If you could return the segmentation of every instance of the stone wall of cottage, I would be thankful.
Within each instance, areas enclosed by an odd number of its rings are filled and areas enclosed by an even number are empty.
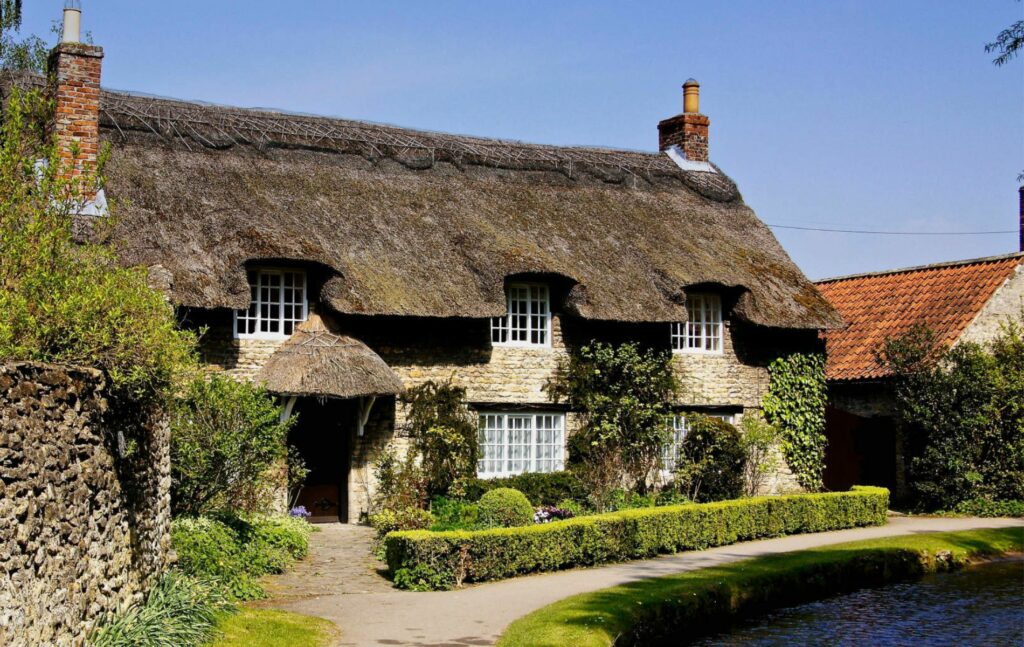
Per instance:
[[[169,438],[165,424],[145,435],[131,460],[116,459],[112,448],[114,432],[107,426],[104,377],[95,370],[32,363],[0,364],[0,520],[0,625],[0,644],[11,646],[80,645],[96,621],[141,599],[153,579],[167,567],[170,553]]]
[[[992,339],[1000,333],[1001,328],[1009,317],[1019,322],[1024,312],[1024,262],[1016,268],[1015,272],[1003,285],[999,287],[975,318],[968,326],[958,341],[984,342]]]
[[[598,339],[610,341],[637,340],[656,346],[669,347],[669,324],[620,324],[586,321],[554,315],[550,348],[492,346],[488,320],[337,316],[343,331],[365,342],[398,373],[406,387],[449,379],[466,389],[468,399],[476,409],[488,410],[526,406],[538,410],[565,411],[550,402],[545,386],[554,375],[559,361],[567,357],[570,348]],[[678,406],[732,414],[738,424],[746,412],[757,411],[768,386],[767,364],[782,352],[818,348],[815,333],[769,330],[726,320],[722,353],[673,353],[673,364],[683,386]],[[349,471],[349,520],[355,521],[365,516],[374,485],[373,463],[383,450],[403,451],[407,445],[404,407],[393,398],[381,398],[374,406],[362,437],[352,432],[352,461]],[[233,339],[229,312],[207,313],[203,321],[209,328],[202,342],[204,360],[213,368],[243,379],[255,379],[263,364],[283,341]],[[765,493],[787,492],[799,489],[790,471],[785,465],[776,477],[770,479]],[[566,413],[566,430],[570,435],[577,427],[577,416]]]

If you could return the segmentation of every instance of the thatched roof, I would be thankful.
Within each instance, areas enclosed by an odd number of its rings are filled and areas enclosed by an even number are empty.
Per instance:
[[[379,356],[363,343],[353,338],[333,333],[319,316],[314,313],[296,329],[295,333],[271,356],[262,369],[257,381],[263,382],[270,392],[283,395],[347,398],[397,394],[403,390],[401,379]]]
[[[661,153],[547,146],[424,132],[352,121],[213,106],[105,91],[102,96],[102,137],[113,144],[105,193],[119,206],[120,224],[114,241],[125,262],[157,267],[174,302],[187,306],[244,308],[248,303],[245,263],[276,260],[310,263],[328,274],[320,296],[333,310],[345,313],[447,317],[486,317],[505,313],[504,284],[510,275],[557,275],[570,284],[566,312],[590,319],[657,322],[685,320],[685,288],[701,284],[718,284],[741,292],[734,314],[755,324],[790,328],[828,328],[841,324],[838,315],[797,268],[768,229],[743,202],[733,182],[722,173],[684,171]]]

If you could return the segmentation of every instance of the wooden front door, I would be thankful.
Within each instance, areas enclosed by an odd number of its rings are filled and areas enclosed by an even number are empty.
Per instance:
[[[311,514],[310,522],[347,522],[348,481],[350,461],[350,441],[354,427],[356,414],[352,402],[330,399],[319,401],[314,398],[299,398],[292,413],[299,417],[289,434],[289,443],[295,447],[310,471],[296,501],[296,505],[305,507]]]

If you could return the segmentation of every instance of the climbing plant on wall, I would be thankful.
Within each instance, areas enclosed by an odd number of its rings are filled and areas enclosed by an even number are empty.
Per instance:
[[[775,359],[769,366],[769,389],[762,403],[767,420],[779,429],[782,437],[782,448],[787,462],[801,486],[812,491],[821,489],[826,441],[825,430],[825,407],[827,400],[825,373],[825,356],[820,353],[795,353]]]

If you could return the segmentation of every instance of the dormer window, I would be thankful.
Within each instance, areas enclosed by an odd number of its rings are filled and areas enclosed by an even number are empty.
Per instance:
[[[693,294],[686,297],[689,321],[671,324],[671,338],[673,350],[678,352],[693,353],[721,353],[723,346],[722,308],[720,296],[712,294]]]
[[[235,338],[262,339],[285,339],[292,334],[296,326],[307,318],[308,309],[305,271],[297,270],[259,269],[248,271],[248,281],[250,289],[250,304],[247,310],[235,310]]]
[[[493,345],[510,346],[530,346],[549,347],[551,334],[551,314],[549,289],[547,285],[541,284],[513,283],[507,287],[507,314],[499,317],[493,317],[491,321],[491,337]]]

